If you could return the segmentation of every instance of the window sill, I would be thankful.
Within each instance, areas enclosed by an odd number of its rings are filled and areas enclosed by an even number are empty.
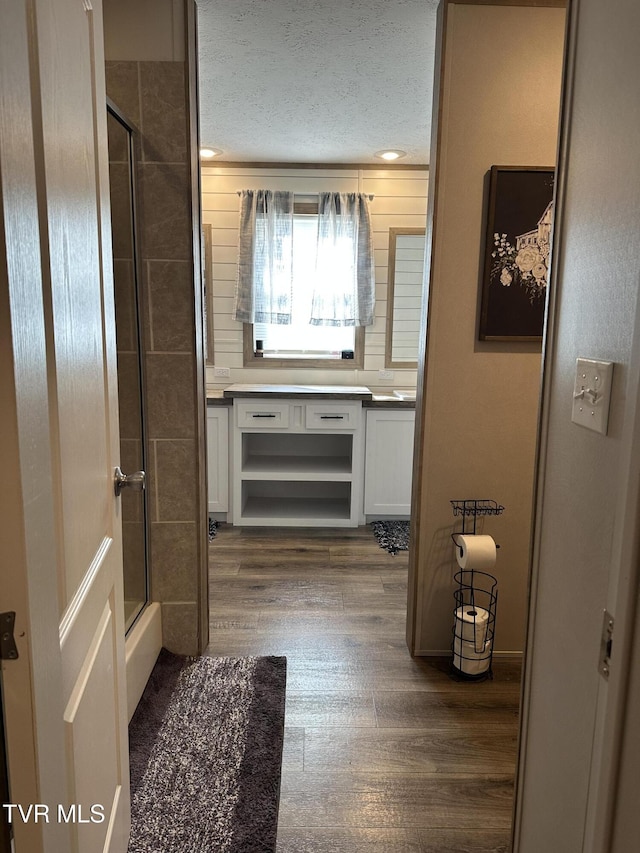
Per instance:
[[[243,335],[243,366],[262,369],[321,369],[326,371],[339,370],[364,370],[365,328],[361,327],[356,328],[355,336],[354,359],[302,358],[286,358],[256,357],[253,350],[254,342],[253,328],[251,324],[244,324]]]
[[[245,356],[243,363],[245,367],[265,369],[320,369],[329,371],[334,370],[350,370],[363,369],[363,361],[355,357],[351,359],[319,358],[292,358],[260,357],[250,354]]]

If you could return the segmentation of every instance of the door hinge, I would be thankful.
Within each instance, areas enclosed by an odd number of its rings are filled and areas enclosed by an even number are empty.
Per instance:
[[[606,679],[608,679],[610,670],[610,664],[612,649],[612,640],[614,625],[614,620],[609,612],[605,609],[603,620],[598,668],[599,673]]]
[[[0,659],[5,660],[14,660],[19,657],[18,650],[15,642],[14,633],[15,619],[16,613],[12,611],[0,613]]]

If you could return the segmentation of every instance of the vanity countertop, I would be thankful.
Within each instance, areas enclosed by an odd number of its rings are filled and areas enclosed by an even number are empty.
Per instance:
[[[416,404],[415,400],[408,399],[404,399],[391,395],[374,395],[371,400],[367,400],[363,401],[363,408],[390,409],[415,409]]]
[[[224,398],[236,398],[259,397],[266,398],[277,397],[285,399],[305,399],[318,398],[340,400],[371,400],[373,396],[369,388],[362,386],[334,386],[312,385],[291,385],[245,384],[233,384],[224,389]]]
[[[265,398],[276,396],[288,399],[305,399],[315,397],[320,397],[324,399],[361,399],[365,408],[410,409],[415,409],[415,400],[409,399],[402,399],[392,394],[373,394],[369,388],[357,386],[320,386],[272,385],[253,385],[235,384],[223,389],[210,389],[206,391],[207,406],[232,406],[234,398],[260,397]]]
[[[206,398],[207,406],[228,406],[232,405],[233,401],[231,398],[226,398],[222,389],[212,389],[206,391]]]

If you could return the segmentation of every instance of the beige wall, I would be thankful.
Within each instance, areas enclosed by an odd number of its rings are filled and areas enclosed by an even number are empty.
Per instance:
[[[450,4],[448,8],[437,161],[431,177],[436,199],[434,226],[425,381],[419,417],[424,431],[421,476],[415,492],[420,525],[416,529],[417,548],[412,564],[410,607],[415,606],[415,636],[409,638],[418,654],[448,650],[451,640],[455,562],[450,533],[461,528],[451,512],[450,499],[491,498],[507,507],[502,516],[487,519],[483,528],[501,544],[495,573],[499,583],[495,650],[521,651],[524,641],[533,479],[540,378],[540,344],[486,343],[477,342],[479,275],[484,238],[485,176],[492,165],[551,165],[555,164],[565,16],[562,9]]]
[[[389,227],[426,227],[427,170],[289,169],[261,169],[225,167],[221,166],[203,166],[202,173],[203,222],[213,225],[213,254],[214,348],[215,366],[230,367],[231,379],[216,378],[212,367],[207,368],[207,386],[221,388],[233,382],[258,383],[301,383],[343,385],[364,385],[374,389],[415,388],[416,370],[394,370],[393,378],[383,379],[378,374],[384,367]],[[286,370],[243,368],[242,343],[242,325],[231,318],[236,279],[239,201],[237,191],[249,188],[280,189],[306,194],[328,191],[361,192],[374,194],[371,210],[376,270],[376,296],[375,323],[366,329],[364,370],[290,369]]]
[[[197,654],[207,642],[205,581],[207,552],[204,433],[205,429],[204,379],[201,327],[201,290],[193,234],[201,231],[192,211],[192,146],[196,144],[188,128],[194,92],[187,83],[188,66],[184,60],[136,60],[137,40],[129,37],[145,19],[145,3],[128,4],[124,10],[119,0],[107,0],[104,7],[107,26],[107,93],[139,130],[138,195],[146,385],[146,407],[148,434],[148,490],[150,514],[150,583],[152,600],[162,602],[163,644],[176,653]],[[182,12],[180,32],[184,33],[184,16],[187,5],[164,2],[140,49],[145,57],[153,55],[154,43],[161,57],[175,32],[177,12]],[[119,33],[127,38],[120,44]]]

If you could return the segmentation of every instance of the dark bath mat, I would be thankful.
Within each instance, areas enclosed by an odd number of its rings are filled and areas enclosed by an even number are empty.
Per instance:
[[[215,519],[209,518],[208,521],[208,539],[210,543],[215,537],[217,531],[218,523]]]
[[[386,550],[391,554],[394,555],[399,551],[409,550],[409,537],[410,521],[397,521],[384,520],[371,522],[371,527],[380,547]]]
[[[129,728],[131,773],[132,827],[128,853],[275,853],[284,723],[286,657],[207,658],[185,658],[162,650]]]

